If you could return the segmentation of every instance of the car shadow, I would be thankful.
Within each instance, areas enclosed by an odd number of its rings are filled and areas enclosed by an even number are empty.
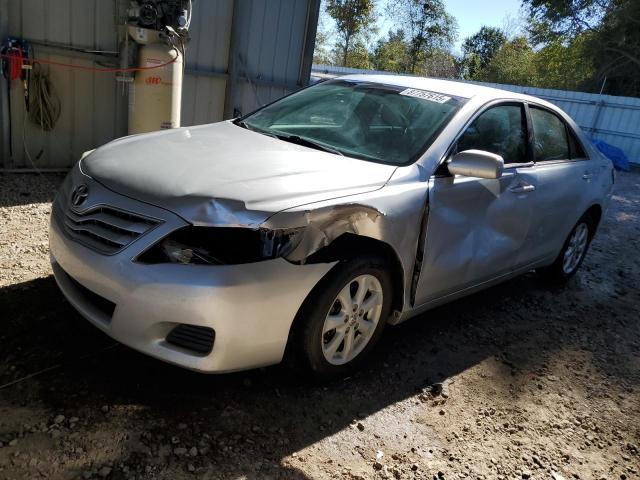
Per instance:
[[[565,348],[588,348],[579,332],[610,320],[605,306],[597,299],[582,298],[572,314],[555,316],[554,297],[578,295],[587,287],[574,280],[575,284],[555,290],[544,287],[535,275],[529,274],[431,311],[396,327],[389,327],[366,368],[350,378],[323,384],[281,366],[224,375],[203,375],[168,365],[118,345],[81,318],[61,296],[51,276],[0,289],[0,305],[3,311],[0,333],[0,407],[43,405],[50,413],[87,418],[86,432],[110,428],[110,419],[124,417],[128,433],[135,441],[110,463],[133,463],[145,449],[155,452],[163,444],[183,446],[199,445],[205,453],[187,460],[200,470],[223,472],[230,476],[308,478],[296,468],[282,462],[285,457],[350,426],[359,420],[429,388],[434,383],[446,380],[492,357],[508,366],[511,375],[523,376],[543,365],[556,352]],[[637,380],[637,369],[628,374],[635,367],[609,361],[610,352],[602,341],[602,351],[592,351],[594,363],[613,377],[618,376],[622,381]],[[170,455],[165,464],[186,471],[187,461]],[[38,371],[44,373],[5,387],[1,387]],[[610,328],[611,335],[618,335],[620,328]]]

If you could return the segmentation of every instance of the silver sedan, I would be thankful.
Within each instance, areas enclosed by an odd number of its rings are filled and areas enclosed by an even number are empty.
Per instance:
[[[553,281],[566,281],[578,270],[605,210],[615,180],[612,165],[593,146],[568,115],[538,98],[456,82],[402,76],[348,76],[309,87],[236,120],[121,138],[84,155],[67,178],[53,205],[50,232],[51,263],[59,287],[74,307],[93,324],[123,344],[168,362],[202,372],[225,372],[276,364],[288,355],[321,376],[344,375],[364,360],[382,334],[386,324],[396,324],[434,307],[534,269]]]

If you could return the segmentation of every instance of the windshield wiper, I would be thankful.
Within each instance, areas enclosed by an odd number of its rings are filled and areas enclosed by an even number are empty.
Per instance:
[[[251,126],[244,121],[240,120],[242,121],[238,121],[234,122],[234,124],[242,128],[274,138],[278,139],[279,138],[276,134]]]
[[[301,137],[297,135],[290,135],[276,134],[275,136],[281,140],[289,142],[296,144],[313,148],[342,156],[345,154],[336,149],[330,147],[318,142],[305,138]]]
[[[342,156],[345,154],[338,150],[312,140],[295,135],[278,134],[274,133],[248,125],[244,120],[234,121],[234,124],[242,128],[275,138],[292,143],[313,148]]]

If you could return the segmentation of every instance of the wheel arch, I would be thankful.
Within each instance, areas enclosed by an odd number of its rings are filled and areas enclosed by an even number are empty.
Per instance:
[[[293,340],[300,337],[306,319],[304,312],[309,306],[309,300],[326,284],[327,279],[338,265],[343,262],[354,258],[360,255],[365,256],[374,256],[384,259],[389,266],[392,286],[391,316],[396,315],[403,309],[405,289],[404,271],[399,256],[391,245],[378,239],[351,233],[344,233],[332,242],[305,259],[304,264],[321,263],[338,263],[324,275],[307,295],[292,323],[290,328],[284,355],[285,360],[291,367],[296,368],[298,360]]]
[[[602,219],[603,210],[600,204],[594,203],[586,210],[582,217],[587,216],[593,221],[594,228],[591,236],[593,237]]]
[[[327,263],[346,260],[362,254],[375,255],[384,259],[389,266],[393,285],[392,300],[392,311],[401,311],[404,303],[405,287],[405,280],[404,269],[401,261],[395,249],[388,243],[371,237],[359,235],[351,233],[344,233],[328,245],[316,252],[307,259],[304,263]]]

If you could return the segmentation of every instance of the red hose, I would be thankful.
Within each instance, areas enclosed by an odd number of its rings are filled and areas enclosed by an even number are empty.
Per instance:
[[[173,63],[177,60],[177,57],[165,63],[148,67],[113,68],[102,68],[90,67],[46,60],[30,59],[22,57],[22,55],[12,55],[0,54],[0,58],[5,58],[10,60],[10,74],[12,80],[19,77],[22,69],[22,64],[43,64],[80,70],[105,73],[123,72],[132,72],[157,69],[164,67]],[[14,69],[17,69],[18,75],[14,78]]]
[[[22,71],[22,64],[27,60],[22,56],[21,52],[16,55],[6,55],[10,58],[9,65],[9,79],[12,81],[17,79],[21,77]],[[6,57],[3,54],[2,57]]]

